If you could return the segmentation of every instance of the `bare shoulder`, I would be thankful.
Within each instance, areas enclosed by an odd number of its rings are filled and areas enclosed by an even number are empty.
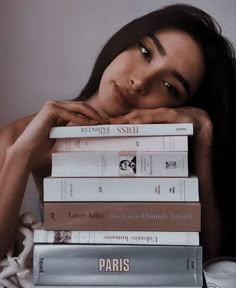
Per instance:
[[[18,119],[10,123],[6,126],[0,130],[0,137],[1,141],[0,143],[7,141],[8,142],[9,140],[9,144],[13,144],[29,123],[33,118],[35,115],[36,114],[32,114]]]

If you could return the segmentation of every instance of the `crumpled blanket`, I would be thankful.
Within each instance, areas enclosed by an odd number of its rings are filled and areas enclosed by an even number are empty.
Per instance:
[[[7,253],[5,258],[0,262],[0,288],[33,288],[34,286],[32,280],[32,265],[33,243],[33,231],[38,228],[43,224],[36,220],[31,213],[23,213],[19,218],[19,222],[16,231],[16,236],[13,242],[12,246]]]

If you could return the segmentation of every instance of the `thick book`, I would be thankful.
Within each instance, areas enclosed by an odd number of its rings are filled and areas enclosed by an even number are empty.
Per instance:
[[[139,245],[135,246],[129,245],[95,245],[45,244],[35,244],[33,251],[33,280],[35,285],[98,285],[154,286],[202,286],[203,282],[202,275],[202,246],[145,246]]]
[[[200,202],[46,202],[44,205],[44,228],[47,230],[111,230],[119,231],[117,230],[146,231],[156,231],[199,232],[201,227],[201,209]]]
[[[83,201],[87,202],[92,201],[135,201],[133,202],[158,201],[170,202],[179,201],[193,201],[191,202],[199,201],[199,190],[198,179],[195,175],[188,177],[173,177],[169,178],[153,177],[119,177],[121,178],[113,177],[93,177],[89,178],[83,177],[48,177],[44,178],[43,183],[44,188],[43,196],[45,202],[56,202],[65,201],[63,202]]]
[[[42,229],[35,229],[33,243],[55,243],[92,244],[100,244],[139,245],[199,245],[199,232],[174,232],[152,231],[85,231],[77,230],[73,231],[57,230],[47,230],[40,228]]]
[[[188,136],[155,136],[145,137],[137,136],[135,137],[110,137],[109,139],[105,137],[78,138],[65,138],[57,139],[54,147],[56,152],[65,152],[88,151],[188,151]]]
[[[70,126],[52,127],[49,134],[49,138],[70,138],[93,137],[109,137],[120,136],[124,137],[131,136],[162,136],[189,135],[189,136],[193,135],[193,123],[172,123],[170,124],[113,124],[103,125],[81,126]]]
[[[170,152],[162,152],[158,151],[148,152],[122,151],[90,151],[88,152],[62,152],[52,153],[52,167],[51,176],[54,177],[127,177],[188,177],[188,151]]]

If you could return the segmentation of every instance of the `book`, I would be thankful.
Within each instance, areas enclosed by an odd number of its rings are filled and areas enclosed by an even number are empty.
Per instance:
[[[116,286],[118,285],[113,286],[109,285],[110,286],[100,286],[102,285],[96,286],[98,285],[90,286],[74,286],[76,285],[70,286],[72,285],[68,286],[62,285],[64,286],[58,285],[60,286],[56,285],[50,286],[46,285],[40,286],[42,285],[39,285],[35,286],[32,287],[36,288],[99,288],[128,288],[128,286]],[[153,288],[183,288],[182,286],[151,286]],[[150,288],[150,286],[137,286],[132,285],[132,288]],[[202,288],[202,286],[184,286],[184,288],[198,288]]]
[[[131,136],[162,136],[189,135],[189,136],[193,135],[193,123],[169,123],[167,124],[112,124],[102,125],[80,126],[67,126],[53,127],[50,129],[49,138],[70,138],[93,137],[109,137],[120,136],[124,137]]]
[[[110,137],[109,140],[105,137],[78,138],[65,138],[57,139],[55,146],[55,152],[65,152],[88,151],[137,151],[188,151],[188,136],[151,136],[147,137],[135,136],[133,137]]]
[[[195,286],[202,286],[203,282],[202,275],[202,246],[145,246],[139,245],[135,246],[129,245],[87,245],[77,244],[73,245],[65,244],[35,244],[33,251],[33,280],[35,285],[101,285],[154,286]]]
[[[152,231],[199,232],[201,225],[201,209],[200,202],[46,202],[44,205],[44,228],[47,230],[98,230],[109,230]]]
[[[133,202],[158,201],[170,202],[179,201],[193,201],[191,202],[199,201],[199,191],[198,178],[192,175],[189,177],[177,177],[173,178],[149,177],[136,178],[132,177],[122,177],[118,178],[112,177],[94,177],[89,178],[83,177],[46,177],[43,181],[43,196],[45,202],[58,202],[88,201],[135,201]]]
[[[82,231],[78,230],[74,231],[54,230],[47,230],[40,228],[42,229],[35,229],[34,234],[33,243],[56,243],[91,244],[105,244],[144,245],[199,245],[199,232],[174,232],[152,231]]]
[[[71,285],[67,286],[63,285],[64,286],[58,285],[49,286],[47,285],[42,285],[44,286],[39,285],[35,286],[34,284],[33,288],[127,288],[131,286],[119,286],[115,285],[115,286],[110,285],[102,286],[101,285],[97,286],[97,285],[91,286],[85,285],[87,286],[73,285],[72,287]],[[183,288],[183,286],[161,286],[157,285],[159,286],[151,286],[153,288]],[[150,286],[139,286],[132,285],[132,288],[150,288]],[[184,286],[184,288],[202,288],[202,286]]]
[[[161,152],[157,151],[149,152],[121,151],[90,151],[88,152],[60,152],[52,153],[52,167],[51,176],[54,177],[107,177],[152,177],[158,176],[163,177],[188,177],[188,151],[180,152]]]

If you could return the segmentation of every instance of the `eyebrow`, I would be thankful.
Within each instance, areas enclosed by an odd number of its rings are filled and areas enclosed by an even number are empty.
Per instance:
[[[188,81],[177,71],[176,70],[172,70],[172,73],[175,78],[182,84],[188,96],[189,94],[190,96],[190,90]]]
[[[182,74],[175,70],[172,70],[172,73],[175,78],[181,83],[185,90],[188,95],[190,95],[190,86],[188,82],[184,77]],[[162,56],[166,56],[167,54],[166,50],[162,44],[159,40],[153,33],[146,34],[153,42],[159,52]]]
[[[147,35],[150,39],[151,37],[151,39],[155,45],[157,49],[162,56],[166,56],[167,54],[167,53],[164,47],[159,40],[153,33],[150,33]]]

